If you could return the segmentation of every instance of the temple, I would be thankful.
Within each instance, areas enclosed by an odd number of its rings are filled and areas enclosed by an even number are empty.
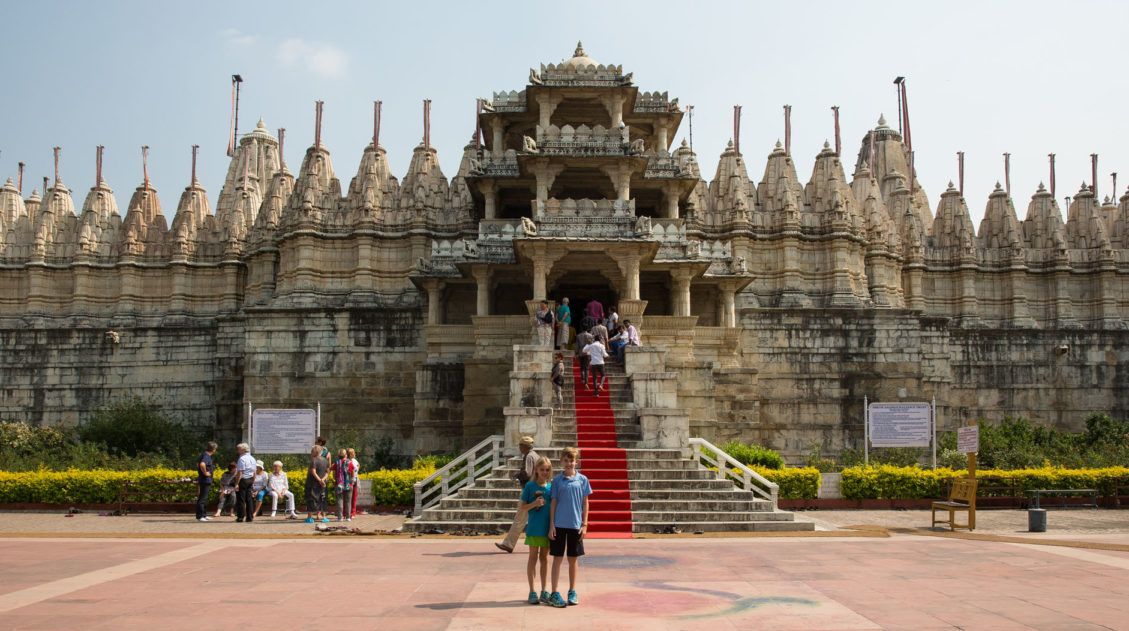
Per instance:
[[[191,423],[233,438],[243,430],[246,406],[303,407],[321,403],[326,431],[359,430],[406,453],[457,452],[493,434],[551,423],[542,357],[529,350],[534,301],[570,298],[575,313],[594,298],[639,324],[644,346],[628,354],[625,379],[633,397],[624,407],[651,446],[671,446],[690,436],[758,442],[798,460],[815,447],[827,454],[862,445],[862,402],[936,399],[944,428],[972,419],[1021,415],[1064,427],[1078,427],[1091,412],[1129,413],[1129,195],[1100,201],[1091,183],[1080,186],[1064,216],[1052,193],[1040,185],[1021,220],[1007,191],[997,186],[976,229],[961,191],[950,184],[934,208],[913,173],[902,135],[882,120],[864,134],[849,175],[834,145],[817,148],[812,174],[801,182],[788,146],[765,147],[760,179],[752,181],[738,140],[723,149],[715,175],[707,182],[688,143],[675,141],[686,112],[664,91],[642,91],[622,66],[597,63],[579,45],[571,58],[531,70],[525,88],[480,100],[477,130],[448,180],[426,130],[401,180],[390,172],[377,123],[356,174],[343,186],[318,130],[295,173],[286,165],[283,142],[261,122],[239,141],[214,208],[193,172],[168,225],[147,171],[123,210],[100,172],[79,208],[62,177],[58,150],[54,180],[24,196],[23,182],[6,181],[0,195],[0,416],[46,424],[75,424],[112,398],[135,394],[156,400]]]

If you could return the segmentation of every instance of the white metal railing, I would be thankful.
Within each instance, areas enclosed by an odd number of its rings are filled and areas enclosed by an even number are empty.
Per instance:
[[[494,435],[485,439],[424,479],[414,484],[414,503],[413,516],[419,517],[423,510],[436,504],[445,497],[460,489],[473,486],[476,479],[488,473],[502,464],[503,460],[502,451],[504,440],[502,435]]]
[[[689,441],[695,461],[717,469],[717,479],[722,480],[729,479],[736,483],[739,487],[772,502],[773,508],[777,509],[779,486],[737,460],[719,448],[704,439],[691,437]]]

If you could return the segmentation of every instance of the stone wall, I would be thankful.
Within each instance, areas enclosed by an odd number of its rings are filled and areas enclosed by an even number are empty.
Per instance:
[[[356,309],[350,310],[248,309],[244,347],[244,398],[257,407],[312,407],[321,402],[323,433],[354,429],[371,441],[386,437],[393,440],[397,452],[406,453],[412,451],[413,421],[415,412],[416,372],[424,359],[421,344],[422,319],[418,309]]]
[[[109,322],[88,321],[82,324],[44,322],[34,327],[8,327],[0,329],[0,418],[46,425],[75,425],[87,419],[94,410],[112,400],[134,395],[155,401],[170,413],[192,426],[225,428],[236,422],[242,391],[242,337],[240,321],[202,320],[177,326],[111,326]]]

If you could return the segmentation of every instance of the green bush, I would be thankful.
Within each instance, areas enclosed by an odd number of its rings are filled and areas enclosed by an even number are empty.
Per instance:
[[[89,421],[79,426],[78,435],[82,442],[104,445],[110,454],[131,457],[136,457],[141,454],[161,454],[183,462],[192,461],[202,446],[203,440],[198,434],[165,415],[156,405],[138,398],[129,398],[113,402],[97,410]]]
[[[750,466],[762,467],[768,469],[783,469],[785,462],[778,452],[761,446],[741,443],[737,441],[731,441],[722,446],[721,449],[743,464]]]
[[[843,470],[841,489],[844,497],[850,499],[922,499],[943,497],[949,479],[966,475],[966,471],[943,468],[931,470],[914,467],[897,467],[889,465],[850,467]],[[1020,492],[1039,488],[1060,489],[1094,488],[1104,496],[1112,496],[1119,486],[1129,486],[1129,467],[1114,467],[1087,469],[1070,469],[1055,467],[1007,470],[989,469],[976,471],[980,481],[979,496],[987,495],[991,486],[1013,486]]]
[[[821,480],[820,470],[812,467],[783,468],[777,469],[758,467],[749,467],[779,486],[778,495],[779,499],[810,499],[817,498]]]
[[[1073,468],[1129,466],[1129,421],[1111,419],[1108,415],[1096,414],[1086,420],[1086,429],[1082,432],[1068,432],[1036,424],[1024,418],[1005,418],[997,423],[980,422],[980,449],[977,463],[985,468],[1004,469],[1040,468],[1046,465]],[[956,450],[956,432],[943,432],[939,441],[940,451]],[[956,459],[945,458],[946,462],[963,467]]]
[[[166,481],[192,481],[196,480],[194,471],[164,468],[140,471],[77,470],[57,471],[42,470],[17,472],[0,471],[0,503],[97,504],[110,504],[116,502],[126,481],[131,481],[142,490],[163,491],[167,488],[159,483]],[[434,472],[430,467],[406,470],[384,470],[362,473],[360,478],[371,480],[374,504],[408,506],[414,503],[414,484]],[[304,501],[306,469],[287,471],[289,487],[300,506]],[[190,502],[196,499],[196,487],[187,483],[170,496],[161,492],[161,501]],[[219,491],[218,479],[211,489],[211,499],[215,499]],[[328,493],[331,503],[334,498],[334,487],[331,482]]]

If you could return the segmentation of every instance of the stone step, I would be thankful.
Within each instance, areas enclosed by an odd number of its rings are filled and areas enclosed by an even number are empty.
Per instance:
[[[751,492],[726,489],[705,490],[701,489],[689,490],[650,490],[636,489],[629,492],[620,492],[635,502],[653,502],[657,501],[688,502],[706,501],[711,502],[746,502],[753,503],[759,509],[772,506],[768,500],[759,499]],[[478,486],[462,489],[450,498],[517,502],[520,495],[520,490],[515,483],[503,488]],[[597,493],[597,498],[602,494]]]
[[[782,521],[740,521],[736,522],[714,521],[667,523],[643,522],[634,521],[633,526],[633,532],[638,534],[662,532],[665,527],[676,526],[684,533],[707,532],[808,532],[816,530],[813,522]]]
[[[658,479],[651,478],[641,479],[629,478],[629,488],[633,491],[686,492],[695,492],[730,491],[742,493],[747,492],[736,490],[732,482],[724,480],[717,480],[711,477],[696,477],[692,478]],[[518,490],[515,482],[510,478],[489,476],[478,480],[475,485],[477,488],[498,489],[511,489]]]
[[[782,521],[757,521],[723,522],[712,521],[708,522],[687,523],[683,522],[675,524],[668,523],[634,522],[632,532],[640,534],[649,534],[660,532],[671,525],[676,526],[685,534],[700,532],[808,532],[816,530],[812,522]],[[465,522],[409,520],[405,522],[403,528],[405,532],[450,531],[458,532],[470,526],[482,531],[503,533],[508,529],[513,517],[508,519],[477,522],[469,524]]]
[[[660,525],[706,523],[711,521],[732,522],[746,522],[793,521],[793,513],[781,511],[693,511],[673,510],[671,511],[648,511],[632,512],[633,523]],[[461,522],[465,524],[475,524],[483,522],[512,522],[515,510],[497,507],[477,508],[455,508],[433,507],[423,511],[420,521],[438,521]]]
[[[655,460],[678,459],[682,458],[681,450],[669,449],[652,449],[624,448],[629,463],[648,462]],[[536,447],[535,449],[539,455],[545,456],[555,461],[559,460],[563,447]],[[506,460],[506,465],[515,468],[520,464],[521,458],[513,455]]]
[[[737,501],[722,500],[630,500],[631,511],[636,514],[694,512],[711,512],[715,513],[738,512],[772,512],[771,502]],[[503,510],[513,512],[519,509],[520,499],[515,495],[508,499],[471,497],[466,497],[461,494],[443,499],[435,508],[443,510]],[[592,502],[593,511],[600,508],[600,502],[617,502],[625,500],[605,500],[597,499]]]

